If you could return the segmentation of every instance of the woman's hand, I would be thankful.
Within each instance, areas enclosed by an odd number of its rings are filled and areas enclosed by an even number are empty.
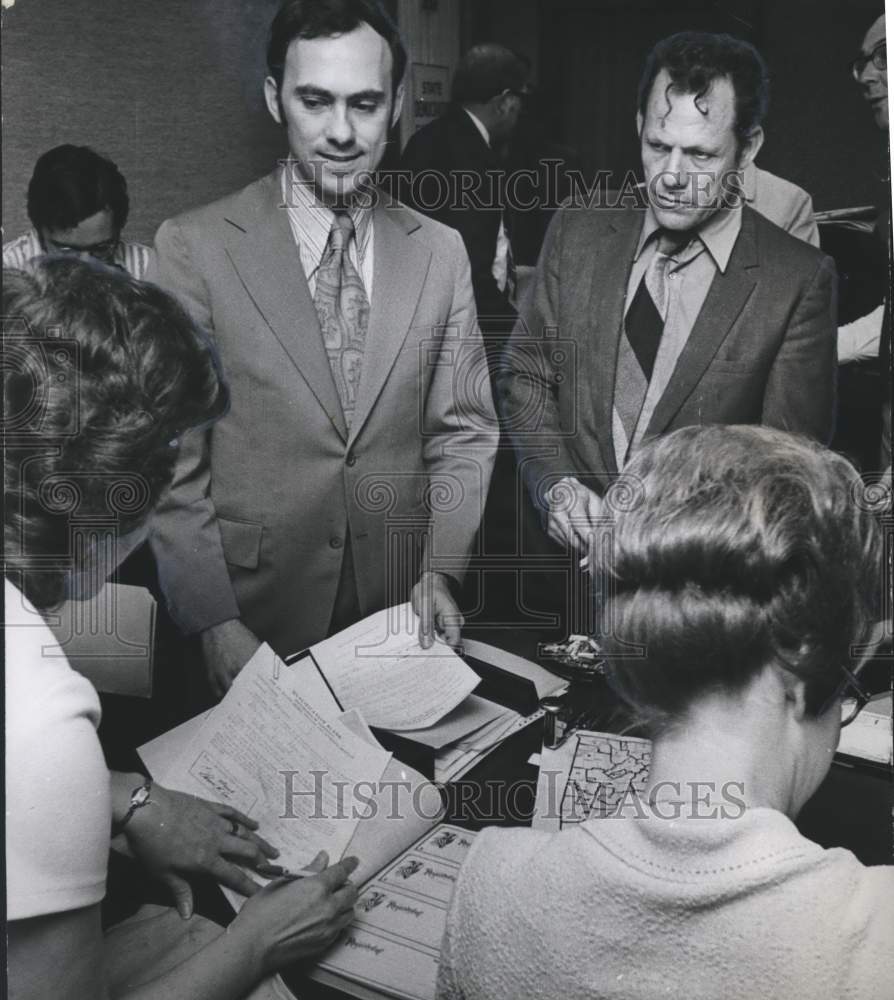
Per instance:
[[[237,810],[153,784],[149,802],[134,813],[122,832],[134,856],[148,871],[171,888],[177,910],[185,920],[191,916],[193,908],[192,890],[185,877],[192,874],[209,875],[221,884],[249,897],[261,889],[238,865],[262,869],[280,853],[256,833],[258,824]],[[129,786],[125,776],[113,776],[113,780]]]
[[[260,971],[266,976],[290,964],[320,953],[333,944],[341,933],[352,921],[357,889],[348,879],[358,864],[358,858],[350,857],[328,867],[326,852],[321,852],[309,867],[320,874],[294,880],[282,879],[270,883],[247,901],[227,932],[248,935],[256,946]]]

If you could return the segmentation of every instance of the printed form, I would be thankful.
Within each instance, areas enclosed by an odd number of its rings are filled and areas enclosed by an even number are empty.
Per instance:
[[[426,651],[418,643],[418,619],[408,604],[383,610],[311,647],[310,652],[345,709],[359,708],[369,725],[396,731],[419,730],[434,725],[461,703],[479,683],[479,676],[451,649],[440,641]]]
[[[332,858],[340,857],[354,834],[359,818],[353,793],[359,788],[376,787],[392,755],[366,738],[361,720],[339,718],[341,711],[315,671],[287,666],[264,646],[238,676],[227,696],[209,715],[161,779],[169,787],[231,805],[257,820],[266,837],[282,851],[278,862],[291,870],[306,866],[324,846]]]

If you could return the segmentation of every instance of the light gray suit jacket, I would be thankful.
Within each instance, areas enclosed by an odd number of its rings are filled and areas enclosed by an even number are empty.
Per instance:
[[[477,324],[467,255],[458,234],[402,206],[380,203],[374,211],[374,269],[370,317],[361,383],[351,429],[347,430],[315,311],[281,197],[276,171],[233,195],[164,223],[157,233],[158,283],[176,296],[215,341],[232,398],[230,412],[206,433],[185,435],[174,483],[155,516],[152,539],[161,582],[173,616],[186,631],[197,631],[236,616],[284,655],[324,638],[332,614],[347,533],[351,539],[361,610],[368,614],[394,601],[406,601],[421,566],[423,544],[431,567],[462,578],[487,491],[498,437],[481,337]]]
[[[814,218],[814,209],[811,196],[803,189],[791,182],[758,167],[753,162],[744,170],[744,196],[747,203],[755,210],[792,235],[816,247],[820,246],[819,230]]]

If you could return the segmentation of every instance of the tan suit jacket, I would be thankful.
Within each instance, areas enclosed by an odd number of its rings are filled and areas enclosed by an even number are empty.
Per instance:
[[[368,614],[394,601],[406,601],[421,566],[423,546],[432,567],[462,578],[487,491],[498,438],[465,249],[458,234],[402,206],[381,204],[374,210],[374,269],[370,319],[361,383],[351,429],[347,431],[312,300],[281,199],[277,172],[227,198],[164,223],[157,234],[158,282],[177,297],[215,341],[232,397],[230,412],[206,433],[185,436],[174,484],[154,519],[153,538],[161,583],[175,619],[191,632],[237,616],[281,653],[290,653],[324,637],[332,614],[346,538],[350,534],[361,611]]]
[[[816,247],[821,246],[818,227],[814,219],[814,209],[811,196],[803,189],[791,182],[758,167],[753,162],[744,170],[744,196],[747,204],[790,234]]]

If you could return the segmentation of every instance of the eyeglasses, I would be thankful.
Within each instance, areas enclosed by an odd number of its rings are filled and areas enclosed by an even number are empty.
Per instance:
[[[858,676],[865,663],[852,672],[846,668],[842,668],[846,676],[843,686],[837,697],[841,697],[841,727],[845,727],[854,721],[862,710],[874,695],[865,689],[859,682]]]
[[[851,62],[850,67],[851,72],[855,80],[859,81],[870,62],[878,71],[887,71],[886,42],[881,42],[868,54],[861,53]]]
[[[75,246],[59,243],[47,237],[47,243],[52,251],[65,254],[86,254],[105,263],[113,263],[120,242],[119,237],[114,237],[108,240],[85,246]]]
[[[521,89],[507,88],[501,93],[504,95],[509,95],[517,97],[524,103],[530,100],[534,95],[533,87],[526,86]]]
[[[864,670],[880,656],[888,657],[891,653],[890,636],[891,620],[875,622],[865,644],[862,648],[863,656],[858,665],[852,670],[845,666],[841,667],[843,678],[817,715],[822,716],[832,709],[836,702],[840,702],[841,726],[845,727],[854,721],[862,710],[880,691],[877,685],[875,691],[870,688],[875,682],[871,677],[868,685],[861,677]]]

